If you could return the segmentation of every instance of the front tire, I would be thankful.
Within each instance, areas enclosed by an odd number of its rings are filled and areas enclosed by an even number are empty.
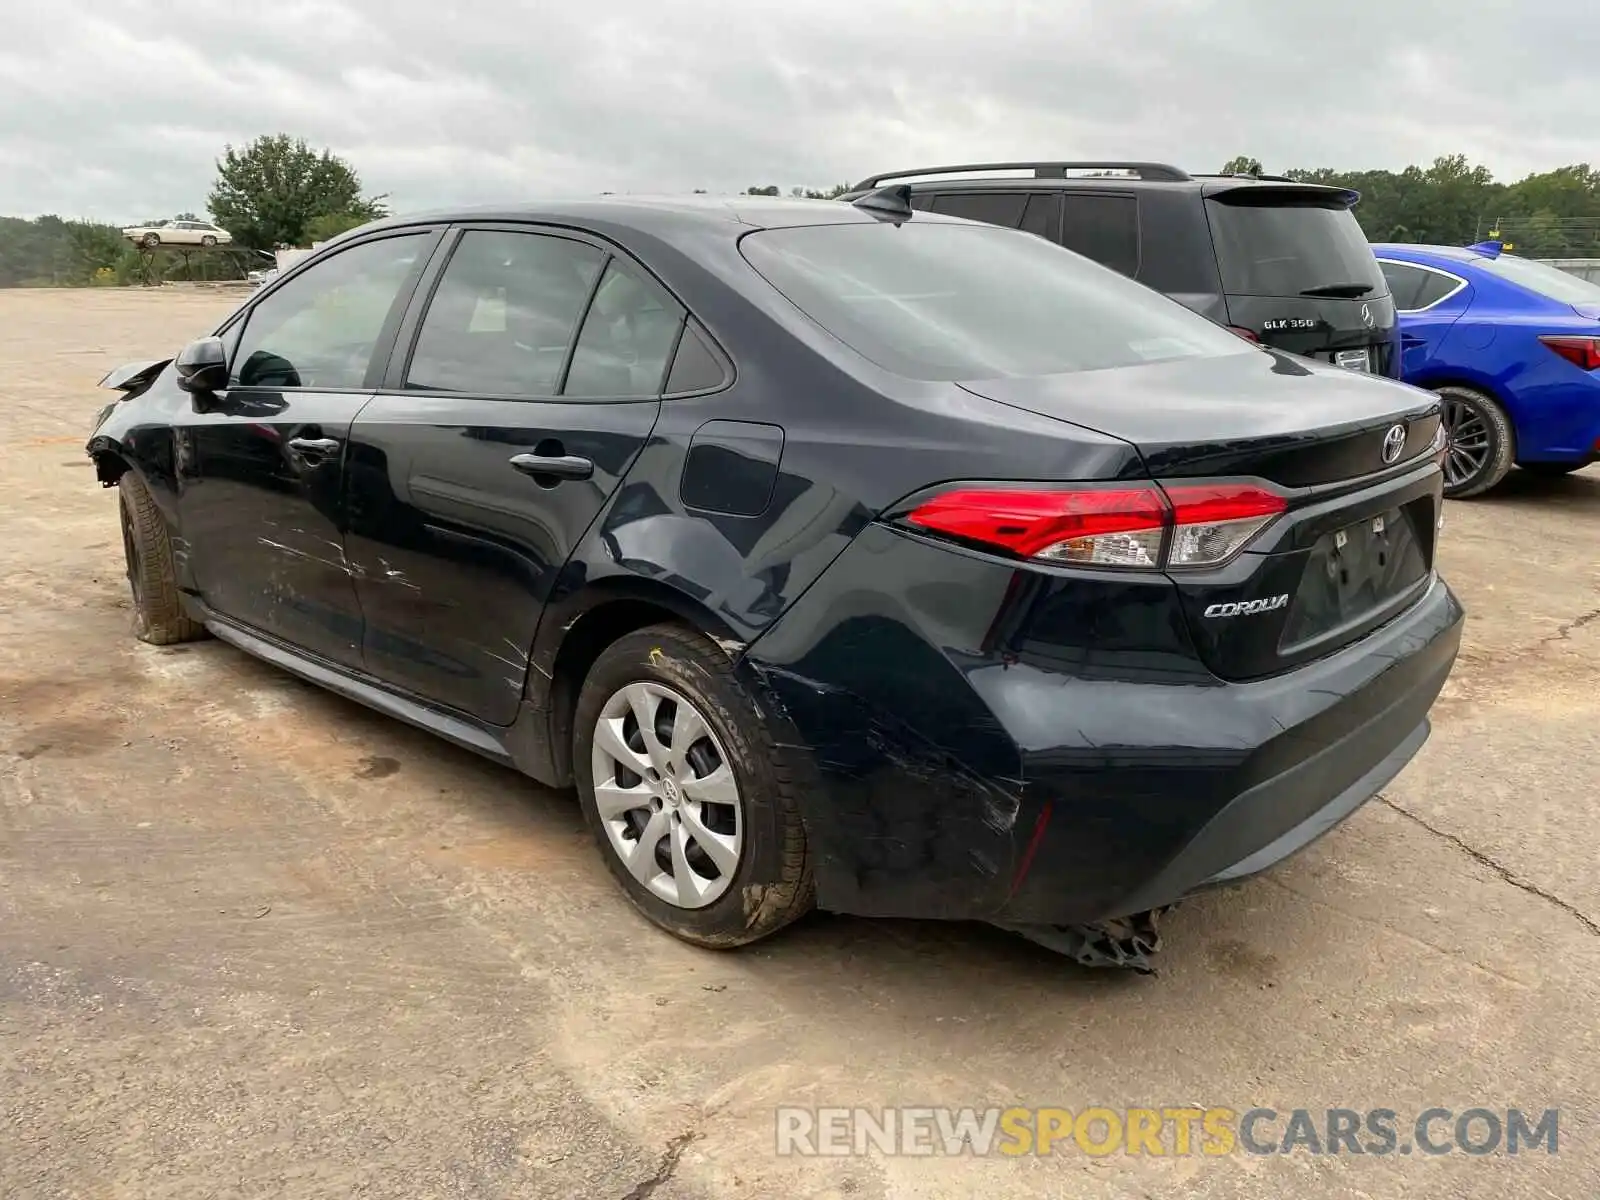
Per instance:
[[[1444,495],[1450,498],[1465,499],[1486,493],[1500,483],[1513,465],[1515,437],[1511,424],[1503,409],[1491,398],[1477,390],[1455,385],[1436,388],[1444,403],[1443,419],[1447,435]]]
[[[201,239],[201,246],[207,248],[214,248],[217,244],[217,238],[212,235],[204,235]]]
[[[792,779],[756,701],[737,678],[726,655],[712,643],[680,625],[657,625],[625,635],[599,655],[581,689],[574,719],[574,771],[583,812],[608,867],[632,903],[654,924],[682,939],[705,947],[734,948],[767,937],[805,914],[813,904],[813,886]]]
[[[132,592],[135,637],[152,645],[171,645],[205,637],[204,626],[186,615],[181,605],[171,544],[165,521],[142,480],[130,470],[123,473],[118,481],[119,507],[127,572]]]

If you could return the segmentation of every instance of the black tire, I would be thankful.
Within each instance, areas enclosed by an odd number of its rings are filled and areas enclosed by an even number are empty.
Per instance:
[[[582,686],[574,718],[574,775],[583,812],[606,864],[634,906],[659,927],[688,942],[711,948],[733,948],[763,939],[806,914],[814,903],[814,890],[792,774],[778,750],[757,702],[738,680],[726,655],[715,645],[684,626],[662,624],[624,635],[599,655]],[[634,682],[661,685],[681,695],[695,707],[722,748],[739,789],[743,843],[726,891],[705,907],[683,907],[663,899],[634,877],[613,847],[596,804],[592,752],[596,726],[609,699]]]
[[[1582,469],[1589,464],[1583,463],[1534,462],[1518,464],[1519,469],[1536,476],[1545,477],[1557,477],[1564,476]]]
[[[217,238],[212,235],[204,235],[201,239],[200,243],[202,247],[209,248],[217,246]]]
[[[1513,466],[1515,447],[1515,435],[1509,420],[1500,405],[1483,393],[1463,386],[1445,385],[1435,389],[1445,402],[1447,432],[1451,440],[1447,453],[1445,496],[1456,500],[1482,495],[1498,485]],[[1458,454],[1455,443],[1458,429],[1472,434],[1474,451],[1481,448],[1470,468],[1464,465],[1464,457]]]
[[[169,645],[203,638],[206,631],[202,625],[185,614],[180,601],[169,535],[162,515],[141,479],[130,470],[123,473],[118,482],[120,515],[127,571],[132,591],[134,633],[138,639],[154,645]]]
[[[144,235],[142,239],[142,245],[147,248],[153,249],[159,246],[161,241],[160,237],[157,233],[151,232]]]

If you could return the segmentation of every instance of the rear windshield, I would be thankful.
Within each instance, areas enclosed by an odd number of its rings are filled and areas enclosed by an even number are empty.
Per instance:
[[[740,246],[748,262],[786,298],[830,334],[871,361],[902,376],[930,381],[1043,375],[1129,366],[1159,361],[1252,352],[1239,338],[1143,285],[1030,234],[990,226],[912,220],[902,224],[837,224],[767,230],[746,235]]]
[[[1600,285],[1552,266],[1512,255],[1502,255],[1496,258],[1484,258],[1477,260],[1477,265],[1487,271],[1557,302],[1568,304],[1600,304]]]
[[[1349,208],[1283,202],[1281,194],[1278,198],[1209,200],[1206,205],[1225,292],[1230,295],[1290,297],[1306,294],[1363,299],[1387,294],[1387,287],[1367,239]]]

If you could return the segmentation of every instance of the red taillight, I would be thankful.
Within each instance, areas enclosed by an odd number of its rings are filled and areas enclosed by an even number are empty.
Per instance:
[[[1539,340],[1554,352],[1584,370],[1593,370],[1600,369],[1600,338],[1580,336],[1555,336],[1542,336]]]
[[[1243,339],[1254,344],[1260,344],[1260,338],[1254,332],[1247,328],[1229,325],[1224,327]]]
[[[919,528],[1001,548],[1024,557],[1036,557],[1056,561],[1156,567],[1168,512],[1158,488],[1149,484],[1080,490],[966,489],[947,492],[918,506],[905,519]]]
[[[1288,508],[1284,497],[1254,485],[1241,484],[1187,485],[1170,484],[1165,489],[1172,506],[1174,531],[1166,565],[1174,568],[1216,565],[1229,559],[1268,524]]]
[[[955,489],[920,504],[903,519],[913,527],[1005,550],[1022,557],[1067,564],[1150,569],[1208,567],[1227,561],[1288,507],[1284,497],[1252,484],[1173,484],[1164,489],[1153,483],[1060,489]]]

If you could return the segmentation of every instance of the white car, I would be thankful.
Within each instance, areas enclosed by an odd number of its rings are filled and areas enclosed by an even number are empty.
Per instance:
[[[166,220],[122,229],[123,236],[138,245],[153,249],[162,244],[207,247],[230,244],[232,240],[231,234],[212,223],[198,220]]]

